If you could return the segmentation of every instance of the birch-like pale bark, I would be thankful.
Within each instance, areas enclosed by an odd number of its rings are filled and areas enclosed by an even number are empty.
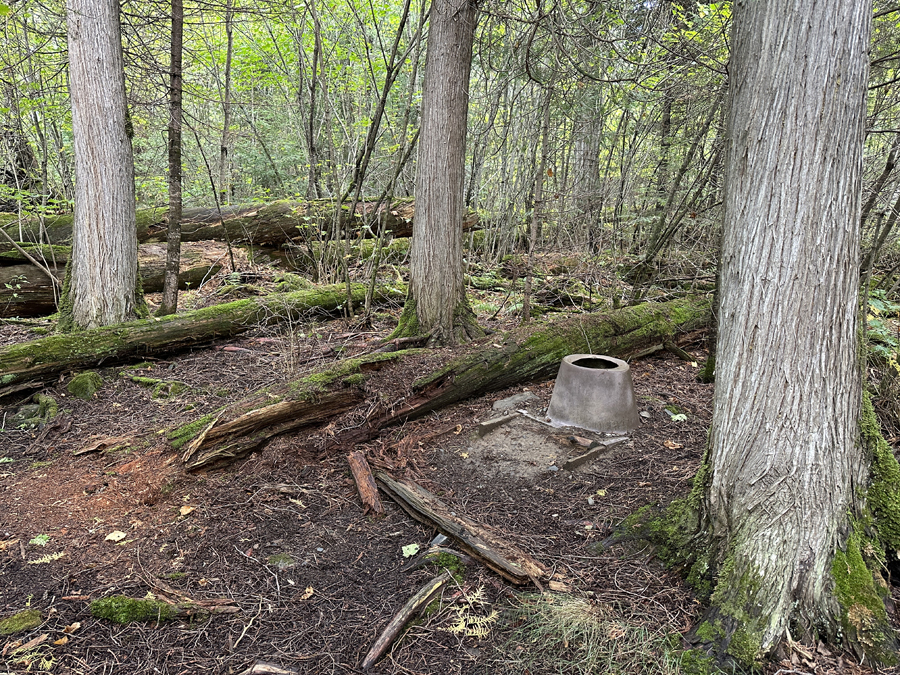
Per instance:
[[[69,297],[62,303],[76,327],[90,328],[118,323],[134,317],[139,303],[133,157],[130,136],[126,129],[126,105],[118,0],[67,0],[69,70],[76,177],[72,259],[69,274]]]
[[[806,638],[840,626],[832,572],[835,550],[845,546],[850,513],[868,472],[857,434],[861,391],[857,331],[860,194],[871,4],[863,0],[790,0],[770,3],[736,3],[734,15],[725,211],[715,397],[709,456],[711,476],[704,504],[713,541],[734,566],[722,568],[709,616],[719,620],[728,633],[743,629],[760,656],[784,638],[792,620]]]

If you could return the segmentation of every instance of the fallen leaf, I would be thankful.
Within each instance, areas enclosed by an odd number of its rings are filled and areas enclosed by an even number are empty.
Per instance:
[[[467,453],[463,452],[465,453],[460,453],[460,457],[465,459],[469,457],[469,453]]]
[[[105,540],[108,541],[118,542],[123,540],[127,536],[124,532],[116,530],[112,532],[105,537]]]
[[[666,440],[663,444],[666,448],[674,450],[675,449],[681,449],[684,447],[683,445],[670,440]]]
[[[63,636],[63,637],[53,642],[54,645],[60,646],[64,645],[68,643],[69,639],[67,636]]]
[[[463,428],[461,424],[457,424],[453,433],[456,435],[459,435],[462,431]]]
[[[63,630],[64,634],[69,634],[74,632],[80,628],[81,626],[80,622],[75,622],[71,624],[66,626]]]
[[[306,588],[304,592],[300,595],[298,599],[302,601],[307,600],[314,594],[314,590],[311,586]]]
[[[402,553],[405,558],[411,557],[418,553],[420,549],[420,544],[413,543],[402,547]]]
[[[183,505],[179,510],[180,514],[183,516],[185,516],[189,514],[196,509],[195,508],[195,507],[187,505]]]
[[[599,497],[605,497],[607,493],[607,491],[603,489],[600,489],[596,491],[596,495]]]

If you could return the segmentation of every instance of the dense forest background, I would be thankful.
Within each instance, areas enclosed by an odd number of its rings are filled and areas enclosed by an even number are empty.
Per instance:
[[[485,226],[483,251],[492,260],[519,248],[533,218],[538,222],[538,246],[588,252],[615,251],[649,262],[672,256],[701,263],[697,273],[710,274],[715,256],[723,173],[724,97],[729,51],[730,3],[608,2],[481,2],[470,90],[466,201]],[[429,10],[426,2],[225,0],[185,4],[183,196],[185,207],[295,199],[412,196]],[[2,76],[3,208],[23,215],[68,212],[73,198],[72,136],[67,82],[64,2],[24,0],[10,4],[3,18]],[[122,14],[127,86],[139,207],[166,205],[166,144],[170,6],[169,2],[124,2]],[[891,169],[898,140],[898,7],[876,7],[867,130],[864,207],[865,266],[892,247],[900,184]]]

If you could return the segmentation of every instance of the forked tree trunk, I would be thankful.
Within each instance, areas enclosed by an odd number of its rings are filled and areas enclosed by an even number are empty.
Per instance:
[[[866,487],[868,460],[857,438],[861,388],[857,336],[860,187],[871,3],[858,0],[736,4],[734,15],[726,195],[714,409],[701,512],[718,574],[709,612],[696,635],[705,643],[747,665],[787,638],[835,639],[840,633],[873,656],[890,637],[875,637],[884,627],[874,609],[849,598],[840,578],[848,575],[847,562],[835,566],[835,558],[848,544],[849,515],[859,506],[857,494]]]
[[[421,128],[415,187],[417,214],[410,255],[410,288],[404,320],[397,332],[431,334],[435,343],[447,344],[481,334],[466,300],[462,260],[462,225],[464,214],[465,162],[468,91],[477,10],[469,0],[436,0],[431,7],[424,84]]]
[[[63,312],[74,326],[86,328],[115,324],[134,317],[139,305],[135,200],[131,139],[126,127],[126,101],[118,0],[67,0],[70,91],[76,174],[73,255]]]

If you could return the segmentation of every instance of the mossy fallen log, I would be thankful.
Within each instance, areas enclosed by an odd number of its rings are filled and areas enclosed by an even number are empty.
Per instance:
[[[57,294],[54,285],[45,272],[26,262],[21,254],[10,246],[0,246],[0,318],[44,316],[56,312]],[[182,245],[179,285],[182,290],[191,287],[197,288],[204,280],[218,271],[227,260],[227,247],[219,242],[191,242]],[[162,291],[166,252],[164,244],[142,244],[139,248],[139,266],[143,290],[148,293]],[[43,262],[61,283],[70,253],[70,246],[46,246],[24,245],[25,250],[38,260]]]
[[[598,353],[625,358],[654,345],[674,341],[679,335],[705,328],[710,322],[711,300],[705,297],[688,297],[664,303],[648,303],[603,314],[584,314],[562,321],[534,323],[502,335],[494,335],[470,347],[467,353],[415,383],[412,394],[389,412],[377,406],[369,413],[366,425],[335,435],[327,447],[347,449],[371,438],[387,425],[420,416],[461,400],[511,386],[554,377],[563,357],[572,353]],[[231,408],[221,420],[213,416],[201,418],[172,432],[169,437],[178,448],[190,442],[198,446],[186,454],[188,469],[226,463],[237,447],[244,455],[273,435],[264,430],[269,427],[283,433],[293,430],[280,426],[284,420],[310,404],[309,386],[315,386],[313,399],[331,400],[326,397],[346,388],[356,373],[361,373],[371,363],[380,363],[400,357],[409,352],[394,352],[341,361],[276,391],[266,388],[251,395]],[[201,450],[210,458],[199,464],[194,454]],[[300,401],[297,407],[284,403],[286,392],[290,401]]]
[[[530,324],[504,334],[491,336],[442,368],[421,378],[412,385],[412,393],[403,404],[381,414],[370,415],[365,426],[336,435],[331,446],[348,447],[374,437],[381,428],[400,421],[412,419],[465,399],[524,383],[549,379],[556,376],[562,357],[576,353],[602,354],[627,359],[654,346],[676,341],[677,336],[709,327],[711,319],[711,298],[706,296],[689,296],[664,303],[646,303],[605,313],[583,314],[557,321]]]
[[[344,204],[339,215],[336,210],[336,200],[322,199],[307,201],[280,200],[264,204],[246,204],[219,208],[185,208],[182,217],[182,242],[188,242],[214,239],[223,240],[226,234],[232,242],[249,243],[256,245],[280,245],[292,239],[306,237],[311,240],[321,240],[323,231],[332,239],[335,225],[357,235],[368,225],[363,233],[368,237],[382,229],[392,232],[395,237],[411,237],[414,206],[413,199],[397,199],[376,209],[376,201],[362,201],[351,218],[348,202]],[[19,223],[17,219],[2,227],[14,240],[55,244],[70,244],[72,232],[72,214],[45,217],[43,225],[34,217]],[[137,213],[138,241],[143,242],[165,242],[167,234],[167,208],[140,209]],[[468,213],[464,225],[465,229],[474,229],[479,221],[476,214]]]
[[[21,389],[23,385],[33,381],[46,381],[61,371],[115,362],[139,355],[172,352],[217,338],[236,335],[260,325],[272,325],[283,321],[296,319],[309,312],[333,313],[344,305],[347,291],[345,285],[330,285],[308,290],[254,297],[161,318],[151,318],[69,334],[57,334],[0,349],[0,397]],[[402,302],[407,289],[381,286],[376,288],[375,300]],[[363,302],[366,289],[361,283],[351,286],[353,302]]]
[[[323,423],[363,402],[365,397],[362,387],[368,373],[381,368],[387,363],[403,357],[407,352],[398,351],[392,353],[382,352],[343,360],[287,384],[265,388],[228,407],[170,431],[167,436],[174,449],[185,448],[182,459],[189,470],[212,468],[227,464],[248,454],[276,436]]]

